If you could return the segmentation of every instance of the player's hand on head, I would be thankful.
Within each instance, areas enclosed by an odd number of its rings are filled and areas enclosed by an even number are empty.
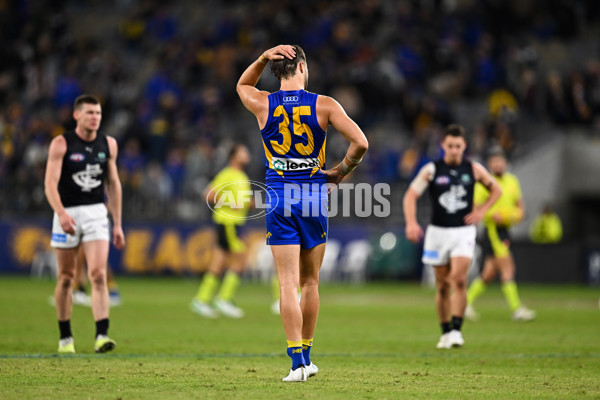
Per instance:
[[[74,235],[75,233],[75,228],[76,224],[74,218],[67,213],[65,212],[59,215],[59,222],[63,231],[69,234]]]
[[[122,228],[118,227],[113,227],[113,245],[119,250],[121,250],[125,245],[125,239],[124,234]]]
[[[296,55],[295,48],[290,45],[279,45],[264,52],[263,55],[267,60],[280,60],[284,58],[294,59]]]
[[[406,236],[408,240],[414,243],[418,243],[421,239],[423,236],[423,231],[420,225],[418,224],[407,224],[405,231]]]

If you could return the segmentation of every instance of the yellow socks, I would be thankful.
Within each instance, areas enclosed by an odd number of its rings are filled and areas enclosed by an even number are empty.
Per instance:
[[[502,284],[502,291],[511,310],[513,312],[521,306],[521,302],[518,293],[517,284],[513,281],[509,281],[511,282],[506,282]]]
[[[469,288],[468,287],[467,298],[467,303],[470,305],[482,294],[484,293],[486,289],[486,285],[484,281],[480,278],[476,278],[471,284]]]
[[[205,303],[209,303],[212,301],[219,284],[219,279],[214,274],[210,272],[206,272],[204,275],[196,296],[197,299]]]
[[[225,276],[222,283],[220,290],[217,296],[219,298],[226,301],[230,301],[232,300],[239,285],[241,280],[240,276],[236,272],[228,271]]]

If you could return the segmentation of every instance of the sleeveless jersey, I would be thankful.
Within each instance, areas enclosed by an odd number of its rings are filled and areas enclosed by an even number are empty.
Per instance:
[[[104,183],[107,173],[107,165],[110,155],[107,137],[98,133],[94,140],[89,142],[80,138],[73,130],[64,134],[67,145],[67,150],[63,158],[61,174],[58,185],[58,189],[62,203],[66,207],[104,203]]]
[[[494,179],[499,185],[502,190],[502,194],[498,200],[486,211],[484,218],[485,224],[493,224],[507,228],[514,224],[510,217],[516,212],[521,213],[517,206],[518,202],[522,199],[522,194],[520,184],[518,178],[510,173],[506,172],[501,176],[493,175]],[[479,182],[475,186],[474,201],[476,205],[482,204],[489,198],[489,190]],[[497,224],[493,219],[494,214],[499,214],[505,221],[505,223]]]
[[[445,227],[456,227],[465,226],[464,217],[473,210],[474,186],[475,182],[472,163],[468,160],[464,160],[459,166],[452,166],[445,163],[443,159],[434,162],[435,172],[432,180],[429,186],[429,192],[432,200],[433,214],[431,224],[436,226]]]
[[[266,159],[266,181],[267,185],[279,182],[310,182],[325,183],[325,176],[318,170],[325,167],[325,156],[326,134],[318,124],[316,110],[316,103],[318,95],[304,90],[295,91],[277,91],[269,95],[269,115],[266,125],[261,131]]]
[[[224,204],[213,212],[213,221],[218,224],[226,224],[241,225],[245,222],[244,219],[247,215],[250,202],[251,185],[248,177],[245,172],[229,166],[227,166],[217,174],[209,184],[210,187],[230,193],[233,199],[239,199],[242,195],[243,206],[238,208],[232,207],[228,204]]]

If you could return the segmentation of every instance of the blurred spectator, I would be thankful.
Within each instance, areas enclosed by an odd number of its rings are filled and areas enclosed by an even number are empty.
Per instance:
[[[546,101],[546,109],[550,117],[558,124],[564,124],[570,122],[571,118],[564,86],[558,71],[554,70],[548,73],[546,79],[546,88],[547,92]]]
[[[121,181],[124,186],[130,186],[137,189],[141,187],[142,183],[142,178],[145,165],[145,159],[140,150],[140,145],[137,139],[134,138],[127,141],[124,146],[118,157],[119,169]]]
[[[439,154],[439,132],[452,121],[474,128],[468,154],[477,159],[490,144],[499,144],[509,152],[520,145],[520,123],[532,117],[560,124],[582,124],[600,132],[600,64],[597,57],[589,60],[578,47],[597,42],[594,29],[600,19],[597,0],[513,3],[497,1],[407,1],[381,0],[352,2],[330,1],[245,2],[241,0],[202,2],[183,0],[178,2],[126,1],[117,3],[116,18],[102,18],[93,3],[74,6],[68,2],[25,2],[0,8],[3,24],[0,47],[0,188],[6,198],[15,198],[44,183],[37,172],[22,173],[22,169],[37,166],[51,138],[73,128],[72,103],[77,94],[93,91],[103,99],[104,132],[125,144],[119,156],[125,191],[124,203],[131,202],[141,217],[167,217],[159,212],[147,216],[144,202],[159,197],[166,201],[192,201],[223,159],[220,151],[228,141],[245,140],[254,121],[249,120],[235,92],[235,83],[246,65],[272,43],[294,42],[306,47],[311,71],[310,90],[335,95],[370,137],[372,158],[351,178],[369,181],[383,179],[402,184],[423,162]],[[328,136],[327,159],[343,158],[334,133]],[[259,85],[262,90],[276,90],[276,79],[265,73]],[[155,182],[158,193],[139,200],[145,182]],[[252,179],[262,179],[259,157],[249,169]],[[248,144],[257,149],[262,145],[255,130]],[[31,202],[27,207],[43,213],[48,205]],[[97,29],[90,29],[80,21],[97,21]],[[289,26],[308,27],[297,31]]]
[[[179,148],[174,148],[169,151],[165,165],[165,171],[169,176],[173,186],[172,190],[174,195],[178,197],[182,194],[185,175],[186,175],[183,153],[183,150]]]
[[[171,197],[173,193],[173,183],[170,177],[164,170],[160,163],[153,161],[148,164],[148,165],[144,172],[142,179],[141,192],[147,199],[155,201],[164,202],[168,201]]]

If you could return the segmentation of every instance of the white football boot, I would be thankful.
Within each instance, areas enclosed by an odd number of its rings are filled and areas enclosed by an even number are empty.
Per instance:
[[[477,321],[479,320],[479,316],[477,312],[475,310],[472,305],[467,305],[464,315],[465,319],[469,320],[470,321]]]
[[[209,319],[215,319],[219,317],[218,313],[208,304],[198,300],[194,298],[190,304],[190,309],[195,313]]]
[[[307,375],[306,370],[304,366],[300,366],[294,370],[290,369],[289,375],[283,378],[282,379],[283,382],[303,382],[307,380]]]
[[[455,348],[462,347],[464,344],[464,340],[461,331],[455,330],[451,330],[448,334],[447,343],[449,347],[447,348]]]
[[[305,367],[307,376],[307,378],[310,377],[316,376],[319,370],[319,369],[312,361],[310,364]]]
[[[436,346],[437,349],[449,349],[450,347],[448,343],[448,339],[449,331],[448,333],[442,334]]]
[[[536,312],[527,308],[528,307],[522,306],[521,306],[513,313],[512,318],[513,320],[526,322],[534,320],[536,316]]]
[[[75,305],[90,306],[91,306],[91,298],[88,294],[83,291],[82,291],[76,290],[78,291],[73,291],[72,303]]]
[[[214,304],[215,309],[222,314],[227,317],[237,319],[244,317],[244,311],[240,308],[234,305],[231,301],[227,301],[220,299],[215,299]]]

